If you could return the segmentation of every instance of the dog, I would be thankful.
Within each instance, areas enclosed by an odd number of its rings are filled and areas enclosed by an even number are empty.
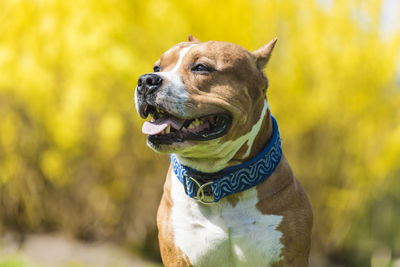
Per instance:
[[[143,118],[150,116],[151,120],[143,123],[142,132],[148,135],[147,144],[154,151],[164,154],[170,154],[171,162],[157,216],[157,223],[162,260],[165,266],[252,266],[308,266],[313,216],[309,200],[302,186],[293,174],[288,162],[282,151],[278,125],[271,113],[266,94],[269,82],[263,71],[277,42],[276,38],[253,52],[233,43],[215,41],[201,42],[190,35],[187,42],[179,43],[164,53],[154,65],[153,72],[140,76],[135,92],[135,104],[139,115]]]

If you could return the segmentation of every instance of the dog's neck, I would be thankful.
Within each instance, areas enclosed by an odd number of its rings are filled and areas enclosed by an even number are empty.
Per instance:
[[[268,143],[272,136],[273,132],[273,128],[269,106],[267,100],[265,100],[260,116],[260,118],[253,126],[249,132],[233,141],[229,144],[225,143],[221,151],[216,157],[198,158],[194,158],[184,157],[180,155],[176,155],[179,162],[184,165],[205,173],[210,173],[217,172],[225,168],[245,162],[259,154]]]

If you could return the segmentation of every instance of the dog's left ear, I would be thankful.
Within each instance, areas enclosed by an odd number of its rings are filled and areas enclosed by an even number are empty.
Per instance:
[[[188,37],[188,42],[201,42],[199,40],[192,35],[190,34]]]
[[[273,40],[254,51],[251,53],[254,55],[256,59],[256,63],[257,67],[261,70],[265,67],[269,60],[275,45],[277,41],[277,37],[276,36]]]

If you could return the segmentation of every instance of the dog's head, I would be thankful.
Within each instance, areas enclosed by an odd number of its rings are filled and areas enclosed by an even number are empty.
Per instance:
[[[150,115],[151,121],[145,122],[142,131],[149,136],[147,144],[154,150],[163,153],[174,153],[188,157],[224,156],[224,150],[233,141],[248,133],[259,118],[264,106],[266,90],[269,82],[263,72],[263,68],[267,63],[276,42],[276,38],[254,52],[250,52],[238,45],[231,43],[214,41],[200,42],[190,35],[188,42],[179,43],[164,53],[154,65],[154,72],[142,75],[139,79],[135,94],[136,109],[142,118],[146,118]]]

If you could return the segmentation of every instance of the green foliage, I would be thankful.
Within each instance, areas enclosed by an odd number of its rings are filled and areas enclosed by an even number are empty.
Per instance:
[[[20,257],[16,256],[9,256],[4,259],[0,259],[0,267],[38,267],[37,265],[29,262],[25,260]]]
[[[278,35],[278,44],[266,71],[270,80],[268,95],[272,110],[280,125],[284,149],[298,178],[302,181],[311,198],[315,214],[314,249],[344,263],[355,265],[370,261],[370,254],[379,247],[389,248],[394,256],[400,254],[400,234],[398,230],[400,195],[400,134],[399,85],[395,83],[400,44],[399,35],[382,36],[380,32],[381,0],[326,1],[330,6],[321,5],[323,1],[269,0],[198,1],[158,0],[141,1],[121,0],[116,2],[107,0],[87,1],[5,0],[0,2],[0,195],[0,223],[3,229],[13,229],[22,232],[49,230],[69,231],[85,239],[115,239],[136,247],[154,234],[156,211],[168,162],[167,158],[156,155],[145,146],[145,137],[140,132],[142,122],[133,108],[133,92],[139,75],[148,72],[159,55],[191,33],[201,40],[221,40],[234,42],[253,50]]]

